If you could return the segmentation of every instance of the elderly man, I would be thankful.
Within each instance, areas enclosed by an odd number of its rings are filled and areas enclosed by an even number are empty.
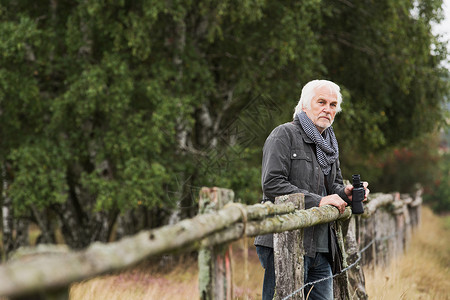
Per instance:
[[[352,185],[343,185],[339,162],[339,153],[337,140],[331,126],[337,113],[341,110],[342,97],[339,86],[328,80],[314,80],[304,86],[299,102],[295,109],[293,122],[281,125],[274,129],[267,139],[263,149],[262,172],[262,179],[263,201],[274,201],[275,197],[288,194],[301,193],[305,195],[305,209],[327,205],[335,206],[342,214],[352,198]],[[332,276],[332,265],[335,260],[336,252],[329,249],[335,249],[332,223],[305,228],[304,233],[304,248],[306,253],[304,257],[305,274],[304,279],[305,283]],[[273,252],[273,235],[257,236],[255,243],[258,255],[265,272],[263,287],[263,300],[273,298],[275,287],[275,276]],[[331,278],[304,289],[305,294],[309,293],[309,299],[333,299],[333,282]],[[367,187],[368,183],[364,182],[366,197],[369,191]]]

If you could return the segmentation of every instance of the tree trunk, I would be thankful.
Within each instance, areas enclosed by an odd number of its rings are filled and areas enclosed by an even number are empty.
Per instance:
[[[132,234],[134,231],[132,210],[130,209],[125,212],[120,214],[117,219],[117,225],[115,233],[115,240],[119,240],[127,235]]]
[[[80,189],[76,182],[77,175],[75,169],[78,167],[74,165],[67,175],[68,180],[69,190],[67,201],[61,204],[54,205],[53,207],[61,222],[61,229],[65,242],[70,248],[77,249],[83,248],[89,245],[90,241],[89,234],[90,228],[86,213],[85,213],[83,208],[80,204],[78,198],[82,197]],[[89,203],[85,202],[87,207],[84,209],[89,209]]]
[[[112,233],[112,229],[119,213],[113,209],[108,212],[101,211],[103,212],[95,212],[91,218],[90,233],[90,238],[91,242],[99,241],[105,243],[109,241]]]
[[[31,207],[31,209],[34,220],[39,227],[41,232],[40,236],[36,239],[36,244],[52,244],[56,242],[54,233],[54,229],[55,229],[52,225],[52,221],[50,216],[49,215],[49,209],[46,208],[41,211],[37,209],[33,204]]]
[[[2,230],[3,252],[4,257],[7,257],[10,252],[14,250],[13,231],[13,214],[12,201],[8,194],[9,184],[10,177],[8,173],[9,165],[8,163],[3,163],[2,168],[2,182],[3,180],[2,187],[2,218],[3,224]]]
[[[82,35],[83,44],[78,50],[79,55],[88,57],[92,56],[93,48],[92,32],[90,26],[90,20],[89,20],[85,18],[80,18],[80,31]],[[84,0],[84,6],[88,6],[87,5],[88,0]],[[87,15],[89,14],[84,14]]]
[[[14,249],[19,249],[17,248],[21,247],[29,246],[29,220],[24,218],[19,218],[15,220],[16,236],[14,242]]]

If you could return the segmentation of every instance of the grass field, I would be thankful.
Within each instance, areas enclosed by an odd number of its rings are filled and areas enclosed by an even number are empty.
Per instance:
[[[109,299],[113,300],[126,299],[166,299],[198,299],[198,267],[195,257],[188,256],[174,258],[163,257],[163,263],[153,262],[147,262],[130,270],[114,275],[110,275],[92,279],[88,281],[73,285],[70,292],[70,300],[80,300]],[[235,299],[260,299],[263,277],[263,270],[259,263],[254,246],[250,245],[254,239],[248,239],[248,272],[245,271],[244,252],[245,245],[243,240],[234,243],[232,247],[233,288]]]
[[[406,254],[395,261],[386,269],[377,268],[373,273],[366,274],[366,286],[370,299],[384,299],[388,300],[393,299],[415,299],[446,300],[450,299],[450,216],[442,217],[437,217],[425,206],[422,213],[422,222],[420,228],[414,234],[409,248]]]
[[[428,208],[424,207],[421,226],[414,234],[409,249],[406,254],[395,261],[386,269],[377,268],[370,274],[366,274],[366,286],[370,299],[440,299],[445,300],[450,299],[450,235],[450,216],[444,217],[438,217],[432,214]],[[178,258],[168,257],[163,258],[163,262],[145,262],[134,268],[117,274],[99,277],[72,286],[70,294],[70,300],[119,299],[198,299],[198,274],[196,260],[192,257],[187,256]],[[263,270],[260,265],[254,248],[251,244],[253,239],[248,239],[248,270],[245,272],[244,244],[242,240],[233,244],[233,257],[234,291],[235,299],[260,299],[263,275]]]

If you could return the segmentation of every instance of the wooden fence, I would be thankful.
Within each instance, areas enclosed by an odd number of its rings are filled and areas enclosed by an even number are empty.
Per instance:
[[[360,263],[370,268],[378,264],[386,265],[394,257],[402,253],[407,247],[413,229],[420,221],[421,195],[419,191],[415,196],[392,194],[371,194],[363,215],[352,217],[350,207],[342,215],[332,206],[303,210],[303,195],[299,194],[278,197],[275,204],[270,203],[258,204],[249,206],[233,202],[234,194],[231,190],[216,188],[203,188],[200,193],[200,214],[191,219],[184,220],[176,224],[142,232],[109,244],[94,243],[82,251],[73,252],[62,246],[39,246],[31,251],[25,250],[17,252],[8,262],[0,266],[0,295],[16,299],[68,299],[68,291],[70,284],[102,274],[131,266],[149,257],[162,254],[199,249],[199,278],[200,298],[205,299],[232,299],[233,294],[229,256],[230,243],[243,237],[253,237],[261,234],[275,233],[275,255],[277,278],[277,299],[303,299],[302,284],[302,251],[300,246],[294,252],[296,256],[289,255],[290,262],[286,264],[288,258],[283,250],[294,245],[301,245],[302,228],[337,220],[337,230],[339,242],[344,252],[344,266],[349,269],[335,278],[335,297],[339,299],[349,299],[351,295],[363,299],[367,298],[364,286],[364,275]]]

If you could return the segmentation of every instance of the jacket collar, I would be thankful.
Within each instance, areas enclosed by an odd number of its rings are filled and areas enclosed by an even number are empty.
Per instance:
[[[300,123],[298,116],[296,115],[293,122],[295,124],[299,131],[305,143],[314,143],[306,134]]]

